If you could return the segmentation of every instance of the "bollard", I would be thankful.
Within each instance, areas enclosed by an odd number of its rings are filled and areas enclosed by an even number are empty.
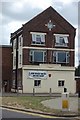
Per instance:
[[[33,88],[33,97],[35,94],[35,88]]]
[[[62,110],[67,110],[68,112],[69,108],[69,93],[67,92],[67,88],[64,88],[64,92],[62,94]]]
[[[51,87],[49,93],[50,95],[51,97],[52,91]]]

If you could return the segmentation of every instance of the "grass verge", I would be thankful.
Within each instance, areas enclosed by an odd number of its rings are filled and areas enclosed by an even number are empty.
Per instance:
[[[15,107],[29,109],[34,109],[39,111],[48,112],[52,113],[56,111],[53,109],[48,108],[46,107],[42,104],[40,103],[45,100],[51,99],[51,97],[41,97],[27,96],[26,97],[24,96],[20,97],[22,96],[17,96],[19,97],[3,97],[2,100],[2,105],[12,106]]]
[[[46,107],[42,104],[41,103],[42,101],[51,99],[54,97],[39,97],[35,96],[37,97],[33,96],[19,96],[15,97],[2,97],[2,105],[11,106],[15,107],[20,108],[30,109],[39,111],[51,113],[58,113],[56,114],[61,113],[63,112],[60,110],[51,109]],[[80,108],[79,111],[80,113]]]

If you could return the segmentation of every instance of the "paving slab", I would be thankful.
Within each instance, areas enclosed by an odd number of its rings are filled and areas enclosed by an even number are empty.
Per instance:
[[[62,106],[62,98],[60,97],[58,97],[53,99],[42,101],[42,103],[43,105],[52,109],[54,109],[63,110],[64,112],[64,110],[74,112],[78,112],[78,97],[70,97],[68,101],[69,105],[69,108],[67,109],[63,109]]]

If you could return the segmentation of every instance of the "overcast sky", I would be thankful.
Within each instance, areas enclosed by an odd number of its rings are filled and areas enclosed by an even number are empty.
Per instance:
[[[75,46],[76,56],[75,60],[77,61],[75,63],[76,67],[78,64],[78,60],[79,60],[80,56],[79,57],[78,59],[78,57],[80,54],[78,51],[80,47],[77,46],[80,46],[78,40],[78,17],[79,19],[78,10],[78,1],[80,0],[1,0],[0,5],[0,21],[1,19],[0,26],[1,29],[0,30],[2,29],[2,31],[0,31],[0,44],[10,44],[10,33],[12,33],[19,28],[25,23],[35,16],[40,13],[44,10],[50,6],[51,6],[56,10],[69,22],[75,27],[77,32],[76,34],[76,38],[75,41],[76,39]]]

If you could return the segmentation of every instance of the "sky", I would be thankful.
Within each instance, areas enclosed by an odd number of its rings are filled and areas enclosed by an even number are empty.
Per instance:
[[[79,30],[80,28],[78,24],[80,23],[78,22],[80,17],[79,18],[79,13],[78,11],[80,7],[79,8],[80,4],[77,2],[80,0],[1,0],[0,5],[0,21],[1,19],[0,24],[0,45],[10,44],[10,34],[17,30],[19,28],[23,26],[21,25],[27,22],[38,14],[45,10],[46,9],[50,6],[51,6],[60,14],[71,24],[76,28],[76,32],[75,45],[75,66],[79,65],[78,64],[78,62],[80,58],[80,49],[79,34]]]

